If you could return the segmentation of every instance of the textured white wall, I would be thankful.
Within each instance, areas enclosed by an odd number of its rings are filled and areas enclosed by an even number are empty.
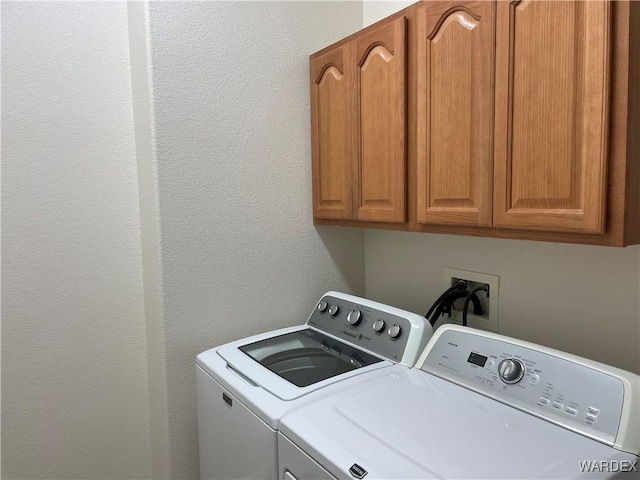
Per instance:
[[[317,298],[327,289],[364,292],[363,233],[354,229],[313,228],[312,222],[308,66],[308,55],[362,27],[362,3],[300,2],[273,2],[151,2],[149,6],[152,86],[157,152],[164,316],[166,342],[171,475],[174,479],[198,477],[194,360],[199,351],[245,336],[305,321]]]
[[[366,27],[382,19],[387,16],[397,12],[417,2],[410,0],[363,0],[363,26]]]
[[[126,3],[50,2],[2,2],[2,10],[2,378],[2,478],[110,478],[148,478],[150,474],[150,428],[138,207],[126,11]]]
[[[159,199],[157,186],[158,172],[155,137],[154,106],[151,89],[152,81],[149,62],[150,46],[148,31],[148,10],[146,2],[127,2],[128,13],[131,78],[139,194],[141,243],[144,286],[145,314],[151,428],[152,478],[162,479],[171,477],[168,412],[168,384],[167,373],[166,340],[164,325],[164,306],[160,233]]]
[[[451,267],[500,275],[499,313],[500,333],[543,344],[636,372],[640,372],[640,245],[623,249],[442,235],[368,230],[365,235],[365,271],[366,293],[369,298],[389,303],[423,314],[444,288],[444,267]],[[384,2],[363,0],[363,22],[366,26],[406,7],[409,3],[401,1]]]

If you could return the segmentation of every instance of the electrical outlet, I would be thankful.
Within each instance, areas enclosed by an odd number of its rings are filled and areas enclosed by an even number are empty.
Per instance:
[[[459,280],[465,280],[467,283],[467,289],[470,290],[478,286],[484,285],[488,286],[488,292],[484,291],[478,291],[477,294],[483,309],[483,315],[479,316],[473,314],[473,307],[469,306],[467,318],[467,324],[472,327],[495,332],[498,332],[498,310],[499,288],[499,276],[450,268],[445,268],[445,288],[448,288]],[[450,318],[445,320],[449,323],[462,323],[462,309],[464,300],[462,299],[455,302],[453,311]]]

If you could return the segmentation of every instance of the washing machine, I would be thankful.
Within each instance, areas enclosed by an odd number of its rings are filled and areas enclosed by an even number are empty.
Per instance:
[[[638,478],[640,447],[640,379],[638,375],[562,352],[500,335],[453,325],[444,325],[437,330],[413,369],[390,368],[360,387],[346,389],[320,401],[312,402],[288,413],[281,420],[279,438],[279,473],[281,479],[481,479]]]
[[[432,333],[431,325],[422,316],[366,299],[338,292],[327,292],[319,301],[304,324],[250,337],[208,350],[197,356],[196,367],[200,468],[201,479],[274,479],[278,477],[278,444],[277,431],[281,417],[287,412],[317,398],[336,393],[347,382],[359,383],[368,375],[396,366],[400,369],[407,369],[415,364]]]

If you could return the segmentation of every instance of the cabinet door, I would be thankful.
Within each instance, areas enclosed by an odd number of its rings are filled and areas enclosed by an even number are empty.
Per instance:
[[[496,125],[494,226],[505,227],[602,233],[604,226],[604,218],[607,156],[610,36],[611,32],[610,3],[601,1],[513,1],[497,3],[496,70]]]
[[[493,117],[494,23],[495,2],[485,1],[471,2],[426,2],[418,11],[416,17],[416,66],[417,104],[416,124],[417,153],[416,160],[417,222],[422,223],[455,224],[487,226],[491,225],[493,169],[492,147]]]
[[[354,143],[353,139],[355,119],[353,108],[353,78],[354,74],[351,44],[338,47],[310,60],[312,156],[313,184],[313,217],[327,219],[351,219],[353,215],[353,187]]]
[[[406,40],[405,36],[406,24],[405,16],[382,23],[379,27],[369,31],[353,40],[357,71],[356,76],[356,95],[354,99],[354,108],[357,113],[357,148],[359,152],[357,166],[357,219],[367,221],[404,222],[406,214],[406,139]]]

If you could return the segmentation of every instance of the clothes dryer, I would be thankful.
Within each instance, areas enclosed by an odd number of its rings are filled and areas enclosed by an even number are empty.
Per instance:
[[[504,336],[453,325],[444,325],[436,331],[414,369],[388,368],[362,386],[347,388],[321,401],[314,401],[285,415],[280,424],[280,478],[288,480],[303,479],[419,479],[612,478],[638,478],[640,447],[640,377],[635,374],[559,351]]]

